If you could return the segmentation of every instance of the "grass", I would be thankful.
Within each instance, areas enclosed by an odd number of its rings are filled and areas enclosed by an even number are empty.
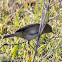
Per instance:
[[[21,8],[20,2],[24,3],[25,1],[20,0],[14,1],[8,1],[10,0],[3,1],[1,0],[0,3],[1,4],[0,7],[1,7],[0,10],[1,13],[0,14],[1,15],[0,18],[0,35],[2,38],[5,34],[9,34],[13,33],[18,29],[26,25],[28,25],[34,23],[40,23],[40,21],[42,13],[42,7],[43,1],[39,0],[40,1],[34,1],[32,8],[31,6],[31,2],[29,2],[29,7],[27,3],[22,5],[24,6],[22,7]],[[59,15],[59,16],[51,20],[50,20],[48,24],[50,24],[52,26],[53,30],[55,33],[56,34],[52,34],[52,33],[42,35],[42,37],[40,41],[40,43],[37,54],[35,58],[35,62],[43,62],[41,61],[49,62],[47,61],[51,62],[55,62],[54,61],[56,62],[60,62],[62,59],[62,44],[61,46],[62,42],[62,39],[60,37],[56,38],[55,37],[57,36],[61,36],[62,34],[62,29],[61,31],[62,27],[61,29],[62,25],[62,15]],[[29,46],[27,42],[19,45],[11,46],[13,45],[9,46],[11,45],[4,46],[1,48],[0,49],[0,57],[1,55],[0,60],[1,62],[8,61],[12,62],[11,61],[11,60],[14,61],[29,62],[31,62],[32,61],[35,50],[31,47]],[[0,40],[0,46],[5,43],[11,44],[18,43],[25,41],[25,39],[14,37],[13,38],[1,39]],[[57,4],[52,6],[49,11],[49,18],[52,17],[53,17],[58,14],[62,12],[62,8],[60,8],[58,9],[60,3],[59,1],[59,5],[57,2]],[[36,40],[38,39],[34,39],[30,41],[30,43],[35,49],[36,44]],[[54,39],[53,37],[50,41],[46,41],[46,42],[45,44],[41,44],[42,41],[43,43],[43,41],[51,38],[52,37],[54,36]],[[51,6],[53,2],[53,4],[57,1],[51,1],[50,4]],[[14,16],[13,14],[18,10],[18,11]],[[45,11],[44,9],[44,13],[45,15]],[[47,0],[46,3],[48,3]],[[12,17],[12,19],[9,18]],[[46,20],[48,19],[47,17]],[[2,52],[2,56],[1,54]]]

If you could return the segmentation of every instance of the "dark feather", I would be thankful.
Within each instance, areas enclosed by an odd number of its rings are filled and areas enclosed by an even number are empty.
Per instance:
[[[23,31],[30,28],[31,27],[35,27],[37,25],[41,25],[38,23],[34,24],[31,24],[23,27],[16,31],[17,32]]]

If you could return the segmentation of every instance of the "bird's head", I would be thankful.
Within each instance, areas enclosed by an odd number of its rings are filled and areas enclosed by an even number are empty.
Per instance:
[[[52,27],[48,24],[46,24],[44,30],[43,29],[43,34],[46,33],[51,33],[49,32],[55,33],[52,31]]]

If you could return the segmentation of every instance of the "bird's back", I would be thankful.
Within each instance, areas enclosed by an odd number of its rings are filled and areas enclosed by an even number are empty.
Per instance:
[[[31,27],[35,27],[38,26],[39,28],[40,24],[38,23],[33,24],[27,25],[23,27],[16,31],[17,32],[18,32],[30,29]]]

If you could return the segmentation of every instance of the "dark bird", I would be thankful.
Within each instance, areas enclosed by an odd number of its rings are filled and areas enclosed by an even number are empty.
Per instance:
[[[14,36],[23,38],[29,41],[36,38],[37,36],[38,38],[39,32],[39,28],[40,24],[38,23],[34,23],[36,24],[31,24],[23,27],[18,30],[14,33],[9,35],[4,36],[3,39],[10,37],[14,37]],[[53,32],[52,29],[52,27],[48,24],[47,23],[43,30],[42,34],[47,33]]]

